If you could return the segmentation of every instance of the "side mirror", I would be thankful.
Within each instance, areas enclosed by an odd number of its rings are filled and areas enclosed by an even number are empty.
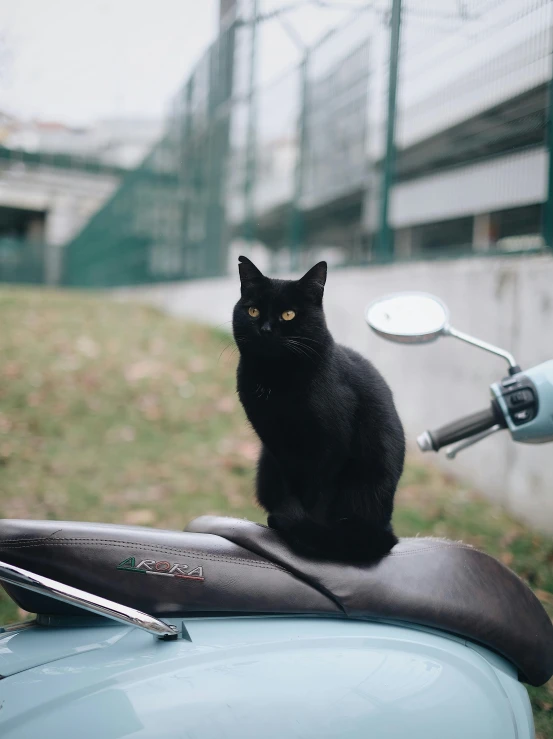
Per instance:
[[[426,343],[436,340],[448,326],[449,320],[449,313],[447,308],[439,299],[424,293],[399,293],[382,298],[369,305],[366,311],[366,320],[369,325],[379,336],[398,343]]]
[[[371,329],[380,336],[396,343],[411,344],[424,344],[434,341],[441,336],[450,336],[502,357],[508,362],[510,375],[514,375],[521,371],[511,353],[456,330],[449,323],[449,311],[441,300],[429,294],[414,292],[406,292],[386,296],[375,301],[368,306],[365,313],[366,320]]]

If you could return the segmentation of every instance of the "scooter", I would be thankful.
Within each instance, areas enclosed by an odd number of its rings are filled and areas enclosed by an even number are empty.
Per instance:
[[[0,736],[4,739],[116,739],[120,737],[210,739],[357,738],[417,739],[532,739],[535,729],[525,683],[541,685],[553,675],[553,625],[535,595],[513,572],[491,557],[462,543],[430,538],[404,539],[376,565],[355,565],[309,559],[293,553],[272,529],[243,520],[207,516],[194,520],[184,532],[91,523],[8,520],[0,521],[0,577],[7,592],[22,608],[37,615],[35,621],[5,627],[0,634]],[[509,354],[452,330],[444,304],[430,296],[404,293],[375,302],[366,313],[369,325],[382,336],[395,341],[421,343],[452,335],[504,356],[510,364],[509,377],[493,385],[490,409],[421,436],[420,448],[437,450],[448,444],[469,444],[502,427],[518,442],[553,442],[553,360],[523,373]]]

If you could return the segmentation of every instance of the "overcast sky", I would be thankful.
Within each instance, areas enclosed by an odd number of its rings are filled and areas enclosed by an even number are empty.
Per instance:
[[[170,100],[186,79],[194,65],[217,32],[219,0],[0,0],[0,110],[24,119],[37,118],[85,125],[102,118],[125,117],[158,118],[165,114]],[[390,0],[322,0],[334,9],[318,8],[314,0],[258,0],[261,16],[277,8],[303,5],[300,9],[283,16],[286,27],[278,20],[264,21],[259,28],[258,80],[263,85],[300,61],[301,50],[291,36],[297,36],[303,44],[311,45],[328,30],[341,24],[360,6],[377,10],[389,6]],[[497,13],[510,14],[515,6],[527,9],[535,0],[410,0],[404,3],[404,12],[409,19],[409,34],[403,29],[403,39],[419,40],[423,51],[433,45],[459,43],[466,50],[468,35],[478,30],[479,21],[467,22],[458,18],[459,8],[465,7],[474,15],[485,7],[496,8],[482,17],[493,19]],[[367,20],[373,14],[362,13]],[[442,59],[437,69],[445,67]]]
[[[0,0],[0,112],[7,112],[24,119],[36,118],[81,124],[108,117],[159,117],[163,115],[171,98],[186,78],[196,61],[217,32],[219,0]],[[265,61],[260,72],[265,80],[295,63],[299,57],[298,50],[278,20],[264,23],[259,35]],[[311,43],[331,27],[342,22],[349,13],[307,6],[301,10],[287,15],[287,21],[306,43]],[[260,0],[260,13],[266,13],[279,6],[291,6],[291,0]],[[367,0],[333,0],[351,9]]]
[[[43,119],[82,123],[113,116],[132,116],[157,117],[162,115],[170,98],[214,35],[217,23],[217,0],[0,0],[0,32],[4,48],[0,58],[0,110],[25,118],[37,117]]]

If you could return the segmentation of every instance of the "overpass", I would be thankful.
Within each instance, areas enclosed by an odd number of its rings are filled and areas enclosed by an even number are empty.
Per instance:
[[[0,281],[22,281],[58,283],[61,277],[62,248],[89,220],[117,188],[126,170],[88,158],[49,152],[30,152],[0,147]]]

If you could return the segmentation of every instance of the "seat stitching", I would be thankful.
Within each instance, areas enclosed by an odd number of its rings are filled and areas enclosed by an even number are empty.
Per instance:
[[[50,545],[63,545],[76,542],[101,546],[131,546],[144,547],[149,546],[159,551],[164,551],[193,556],[198,556],[194,551],[156,544],[148,545],[136,542],[118,542],[110,540],[91,538],[67,537],[55,539],[48,537],[36,539],[21,539],[9,540],[0,543],[0,547],[22,548],[34,546],[40,546],[46,543]],[[468,544],[453,542],[445,542],[439,544],[401,552],[392,551],[386,556],[391,557],[407,556],[434,550],[454,548],[463,549],[470,551],[481,552]],[[216,557],[204,553],[203,558],[234,562],[238,561],[255,566],[261,566],[239,557]],[[273,566],[286,572],[290,571],[278,565]],[[243,545],[235,545],[243,547]]]
[[[69,543],[82,543],[103,546],[132,546],[143,547],[150,546],[158,550],[189,554],[193,557],[196,553],[190,550],[161,544],[154,544],[148,545],[143,542],[129,542],[116,540],[78,537],[62,537],[55,539],[48,537],[47,538],[7,540],[0,543],[0,547],[16,545],[12,548],[23,548],[27,546],[41,546],[46,543],[49,545],[65,545]],[[238,561],[243,561],[250,564],[252,562],[243,558],[235,557],[215,557],[219,560]],[[206,557],[213,557],[214,555],[207,554]]]
[[[149,547],[157,551],[174,553],[179,555],[184,554],[197,559],[200,558],[216,561],[227,562],[233,563],[238,562],[251,566],[274,568],[267,565],[249,561],[242,558],[218,557],[207,554],[199,554],[195,552],[173,548],[156,546]],[[122,548],[133,546],[141,546],[133,543],[105,542],[93,542],[98,545],[106,547],[110,546]],[[43,546],[40,542],[31,544],[22,544],[15,546],[6,546],[0,543],[0,549],[8,549],[37,548]],[[65,542],[55,542],[55,546],[67,546],[73,543],[66,540]],[[91,542],[86,542],[87,547],[91,545]],[[277,568],[285,571],[284,568]],[[76,541],[82,542],[81,539]]]
[[[108,540],[86,539],[46,539],[33,541],[33,543],[17,544],[14,547],[10,541],[0,543],[0,550],[5,549],[17,549],[39,547],[44,546],[44,542],[48,542],[48,545],[63,546],[68,546],[74,544],[75,542],[107,547],[111,546],[114,547],[126,548],[134,546],[145,548],[146,544],[139,544],[135,542],[119,542]],[[212,561],[217,561],[233,563],[238,562],[249,566],[270,569],[276,569],[291,574],[283,567],[269,563],[265,564],[253,562],[239,557],[234,558],[230,557],[219,557],[208,554],[201,554],[187,550],[161,545],[148,545],[149,548],[158,551],[186,555],[198,559],[206,559]]]

